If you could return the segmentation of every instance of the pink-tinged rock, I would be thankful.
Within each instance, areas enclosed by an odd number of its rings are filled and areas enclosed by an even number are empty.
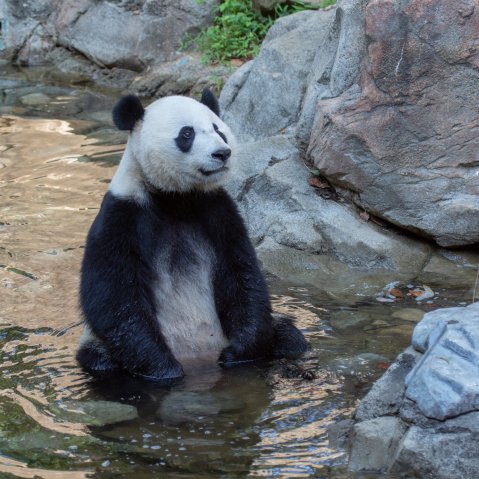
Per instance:
[[[308,153],[319,170],[335,184],[352,191],[354,201],[371,213],[412,231],[433,239],[442,246],[455,246],[479,243],[479,5],[477,0],[460,0],[453,2],[445,0],[372,0],[365,9],[365,26],[367,45],[363,52],[362,70],[357,83],[337,97],[319,101]]]

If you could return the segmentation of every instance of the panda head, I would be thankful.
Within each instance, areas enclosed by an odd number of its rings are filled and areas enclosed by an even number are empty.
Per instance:
[[[130,130],[130,135],[125,156],[137,163],[136,174],[141,175],[144,183],[162,191],[183,192],[198,190],[208,190],[219,186],[231,168],[232,157],[235,149],[235,139],[230,129],[219,117],[218,102],[210,90],[204,89],[201,101],[181,96],[172,96],[161,98],[144,109],[138,97],[131,95],[122,98],[113,110],[113,121],[120,130]]]

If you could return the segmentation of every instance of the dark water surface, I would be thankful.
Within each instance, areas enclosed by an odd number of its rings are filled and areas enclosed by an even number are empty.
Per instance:
[[[122,152],[125,135],[112,129],[109,113],[119,94],[94,90],[79,85],[59,86],[39,71],[11,71],[0,80],[0,205],[0,355],[0,478],[17,478],[205,478],[276,477],[289,478],[346,478],[344,452],[328,447],[326,426],[349,414],[370,385],[409,342],[410,333],[421,311],[470,300],[463,291],[439,288],[430,303],[406,299],[392,303],[380,303],[359,284],[344,298],[332,298],[325,288],[306,288],[275,278],[269,278],[275,310],[293,314],[313,347],[301,367],[314,370],[317,377],[309,382],[298,377],[295,365],[258,365],[224,371],[216,367],[204,370],[176,385],[163,388],[124,377],[95,382],[75,365],[74,354],[81,330],[77,299],[79,268],[86,234]]]

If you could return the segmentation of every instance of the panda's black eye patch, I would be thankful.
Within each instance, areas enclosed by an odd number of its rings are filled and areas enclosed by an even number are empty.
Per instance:
[[[186,127],[182,127],[175,141],[179,149],[184,152],[188,152],[191,148],[195,137],[195,131],[193,127],[189,126],[184,126]]]
[[[213,124],[213,127],[215,131],[222,139],[226,144],[228,144],[226,136],[219,130],[217,125],[215,124]]]

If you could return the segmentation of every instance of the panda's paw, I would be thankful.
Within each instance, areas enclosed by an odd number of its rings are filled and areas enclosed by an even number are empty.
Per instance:
[[[185,375],[182,367],[180,363],[174,359],[170,359],[160,362],[162,363],[135,372],[135,375],[143,379],[151,381],[161,381],[166,380],[181,379]]]
[[[238,357],[236,352],[233,346],[229,346],[225,348],[224,348],[221,353],[218,360],[219,363],[226,366],[237,362],[238,361]]]
[[[114,371],[119,369],[118,364],[114,362],[106,348],[101,343],[91,342],[91,343],[84,345],[77,351],[76,358],[77,360],[84,369],[94,374],[103,374]]]

